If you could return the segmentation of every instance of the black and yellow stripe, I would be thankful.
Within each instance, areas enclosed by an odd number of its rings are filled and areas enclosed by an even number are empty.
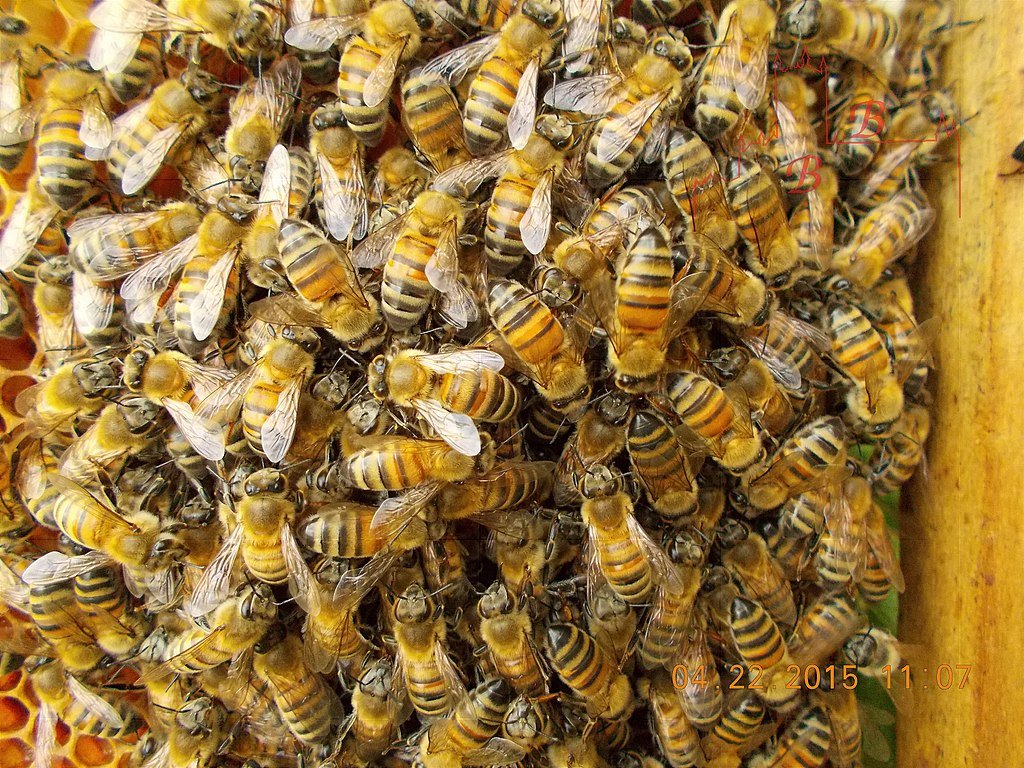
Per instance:
[[[462,129],[462,117],[457,100],[450,87],[440,76],[427,73],[415,73],[405,80],[402,87],[402,118],[406,131],[421,154],[426,157],[435,171],[440,172],[471,159]]]
[[[674,518],[692,513],[697,503],[696,486],[688,470],[685,455],[669,425],[662,417],[651,411],[639,411],[633,417],[628,428],[626,445],[631,464],[639,477],[656,510],[660,513]]]
[[[674,266],[668,240],[668,233],[661,227],[651,227],[640,234],[627,251],[617,277],[616,316],[621,328],[629,332],[652,334],[660,331],[668,320],[674,273]]]
[[[759,603],[738,595],[733,600],[730,609],[729,629],[737,650],[747,665],[769,669],[781,663],[786,657],[786,645],[777,626],[768,613]]]
[[[116,73],[104,72],[105,81],[119,102],[126,104],[139,97],[161,73],[163,53],[158,39],[153,34],[144,34],[134,55],[122,72]]]
[[[564,340],[563,328],[551,311],[532,293],[515,281],[504,280],[495,282],[488,297],[488,309],[496,328],[524,362],[535,366],[545,363],[562,347]]]
[[[343,287],[349,287],[349,276],[334,246],[312,225],[296,219],[285,219],[281,225],[278,237],[278,245],[282,262],[289,280],[300,296],[310,302],[321,303],[336,296]]]
[[[56,206],[67,212],[82,202],[92,185],[93,179],[93,163],[85,158],[85,146],[79,135],[83,118],[81,109],[70,107],[57,107],[44,112],[40,119],[38,130],[36,165],[40,185]]]
[[[466,102],[463,123],[467,147],[473,155],[479,156],[491,153],[500,147],[506,131],[509,113],[513,106],[523,71],[522,67],[496,55],[486,61],[480,68],[470,87]]]
[[[363,88],[366,80],[378,65],[383,54],[382,50],[358,36],[349,40],[341,57],[337,84],[342,110],[351,130],[365,146],[376,146],[383,136],[386,124],[388,100],[384,100],[380,105],[373,107],[366,106],[363,99]]]
[[[676,411],[687,427],[706,440],[716,440],[731,427],[736,417],[735,411],[731,401],[722,389],[705,377],[691,372],[683,372],[671,378],[667,392]]]
[[[621,179],[637,160],[643,150],[663,107],[656,109],[628,144],[616,156],[606,160],[600,158],[604,154],[606,145],[621,141],[623,128],[621,124],[633,107],[649,95],[636,89],[632,89],[628,95],[613,106],[606,116],[602,117],[596,125],[590,140],[585,158],[585,178],[593,189],[603,189]]]
[[[729,249],[736,243],[737,229],[727,202],[723,181],[719,166],[710,149],[696,132],[684,127],[673,129],[668,138],[662,166],[668,188],[680,210],[695,232],[705,235],[723,249]]]

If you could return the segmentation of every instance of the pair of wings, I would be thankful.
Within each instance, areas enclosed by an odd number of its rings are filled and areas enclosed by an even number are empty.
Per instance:
[[[476,321],[479,313],[475,296],[460,278],[459,259],[459,235],[457,222],[453,220],[445,225],[438,236],[434,250],[425,267],[425,274],[431,286],[441,294],[438,309],[443,316],[456,327],[461,329]],[[414,208],[372,233],[351,252],[351,261],[357,268],[379,269],[388,263],[400,238],[404,235],[411,216],[417,214]]]
[[[772,346],[769,342],[770,335],[767,326],[749,329],[740,334],[739,340],[753,355],[765,363],[778,383],[788,390],[797,391],[802,387],[803,375],[792,354],[785,349]],[[773,310],[767,324],[775,327],[775,337],[791,338],[808,344],[817,354],[825,354],[831,351],[831,342],[827,333],[817,327],[793,317],[780,310]]]
[[[57,712],[45,702],[40,702],[35,729],[33,768],[51,768],[57,761],[58,753],[57,726],[59,718]],[[76,702],[94,717],[108,727],[119,729],[124,726],[123,718],[111,704],[85,686],[72,675],[65,673],[64,678],[67,691]]]
[[[92,160],[101,159],[113,137],[113,130],[111,122],[104,109],[98,90],[92,90],[83,96],[78,103],[65,103],[53,101],[49,98],[40,98],[0,116],[0,146],[11,146],[27,142],[34,136],[37,123],[41,115],[46,111],[57,106],[78,108],[81,112],[81,121],[77,133],[85,148],[85,158]],[[13,102],[13,94],[7,93],[3,96]]]
[[[363,164],[361,145],[356,144],[348,158],[329,158],[322,152],[317,152],[316,161],[322,190],[323,224],[336,240],[343,242],[350,237],[358,241],[366,236],[369,228],[369,197]]]
[[[9,272],[17,268],[29,257],[39,238],[54,219],[60,209],[41,191],[30,186],[28,191],[20,195],[11,212],[0,239],[0,271]]]
[[[146,0],[102,0],[89,11],[88,18],[97,31],[93,38],[88,55],[89,64],[96,71],[102,70],[110,74],[123,72],[135,55],[145,32],[201,33],[205,30],[183,17],[170,13],[163,8]]]
[[[771,41],[771,33],[754,39],[745,35],[736,16],[736,4],[732,4],[721,17],[715,44],[707,54],[703,77],[703,82],[713,85],[722,90],[734,92],[742,106],[748,110],[755,110],[764,99],[768,82],[768,52]]]

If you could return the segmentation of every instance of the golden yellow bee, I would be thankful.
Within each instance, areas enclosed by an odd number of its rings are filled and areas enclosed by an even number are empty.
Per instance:
[[[420,742],[419,761],[425,768],[462,768],[484,760],[507,764],[523,756],[523,750],[513,743],[495,735],[502,723],[515,694],[507,683],[500,678],[482,683],[466,695],[450,715],[430,725]]]
[[[407,133],[415,146],[427,160],[436,172],[440,173],[470,160],[472,156],[467,146],[461,124],[461,115],[459,103],[443,73],[437,71],[438,65],[431,63],[410,73],[402,85],[402,121]]]
[[[566,685],[583,700],[588,716],[611,719],[619,719],[631,713],[635,705],[632,687],[628,678],[620,672],[615,662],[590,635],[571,624],[548,624],[545,635],[547,643],[546,649],[553,668]]]
[[[674,199],[693,231],[706,236],[722,249],[729,249],[736,243],[737,229],[725,195],[723,178],[718,164],[709,148],[695,132],[685,127],[676,127],[669,135],[663,160],[665,178]]]
[[[545,674],[541,666],[539,650],[534,647],[532,622],[525,608],[525,597],[517,601],[500,580],[487,589],[478,604],[481,637],[490,651],[492,660],[498,672],[518,693],[534,696],[542,694],[545,689]]]
[[[700,736],[694,725],[688,720],[681,701],[670,677],[662,671],[651,678],[648,687],[648,697],[653,734],[662,752],[671,764],[686,765],[700,760]]]
[[[810,55],[838,55],[875,66],[896,43],[900,30],[897,20],[886,8],[863,4],[850,5],[836,0],[805,0],[788,7],[779,20],[780,29],[795,37]],[[887,68],[883,65],[878,68],[883,71]]]
[[[378,659],[364,671],[352,693],[352,727],[342,745],[343,754],[352,761],[369,762],[375,760],[391,747],[397,734],[403,701],[401,693],[394,688],[393,666],[389,660]]]

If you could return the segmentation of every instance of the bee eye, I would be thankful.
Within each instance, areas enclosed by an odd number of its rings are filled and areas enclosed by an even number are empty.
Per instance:
[[[258,487],[253,483],[246,483],[244,486],[244,493],[247,495],[256,495],[259,491]]]

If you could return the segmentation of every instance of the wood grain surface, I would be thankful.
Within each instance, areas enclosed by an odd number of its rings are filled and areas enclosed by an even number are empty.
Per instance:
[[[937,349],[938,368],[930,383],[935,396],[927,479],[917,476],[908,499],[903,554],[908,587],[901,604],[901,640],[925,646],[913,659],[924,685],[898,717],[898,765],[904,768],[1024,765],[1024,728],[1018,723],[1024,704],[1024,409],[1024,177],[998,178],[1013,165],[1008,155],[1024,137],[1024,0],[983,0],[958,4],[957,19],[981,18],[981,24],[958,30],[944,57],[944,72],[965,117],[979,113],[961,132],[960,179],[956,162],[935,167],[926,186],[940,217],[921,250],[915,276],[919,291],[918,316],[941,318]],[[939,664],[973,665],[965,690],[937,690],[934,671]]]

